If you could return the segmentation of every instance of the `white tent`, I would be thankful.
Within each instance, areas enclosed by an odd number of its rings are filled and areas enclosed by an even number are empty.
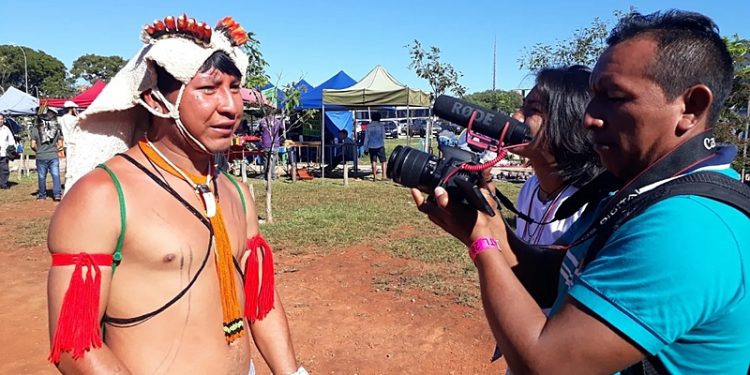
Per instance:
[[[409,113],[408,107],[430,107],[432,103],[432,94],[416,89],[410,88],[397,80],[383,67],[378,65],[351,87],[340,89],[329,89],[323,90],[322,102],[323,118],[325,118],[325,105],[334,105],[352,108],[361,107],[407,106],[407,113]],[[322,126],[321,137],[321,144],[325,144],[324,126]],[[323,153],[322,163],[325,163],[325,153]]]
[[[397,80],[382,66],[378,65],[359,81],[350,87],[336,90],[323,90],[323,105],[337,105],[351,107],[397,106],[430,107],[432,99],[429,93],[403,85]]]
[[[14,87],[10,86],[0,98],[0,113],[4,114],[19,115],[28,115],[35,114],[36,110],[39,105],[39,100],[36,98]]]

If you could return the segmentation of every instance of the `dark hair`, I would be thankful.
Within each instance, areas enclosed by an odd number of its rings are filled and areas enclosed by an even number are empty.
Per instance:
[[[699,13],[676,10],[671,10],[644,15],[634,12],[622,18],[609,35],[607,42],[610,47],[627,40],[639,37],[650,38],[657,42],[657,51],[654,61],[647,69],[647,74],[660,86],[668,100],[673,100],[691,86],[698,84],[704,84],[712,91],[714,98],[709,114],[709,126],[717,121],[722,107],[731,90],[733,77],[732,59],[726,45],[720,36],[718,26],[709,18]]]
[[[345,129],[341,129],[340,128],[339,133],[343,133],[345,137],[348,137],[348,131]]]
[[[373,121],[380,121],[381,119],[382,118],[380,113],[378,112],[374,112],[371,114],[372,120]]]
[[[536,76],[535,88],[539,94],[545,117],[545,124],[541,130],[543,138],[557,162],[557,173],[566,183],[570,183],[577,187],[582,186],[602,171],[601,163],[590,138],[590,133],[583,125],[583,121],[585,110],[591,97],[589,85],[590,68],[579,65],[566,68],[547,68],[540,71]]]
[[[231,75],[240,79],[242,74],[230,57],[224,51],[216,51],[202,64],[197,73],[204,73],[213,68],[223,73]],[[182,84],[160,65],[154,63],[157,76],[157,88],[163,93],[172,92],[179,89]]]

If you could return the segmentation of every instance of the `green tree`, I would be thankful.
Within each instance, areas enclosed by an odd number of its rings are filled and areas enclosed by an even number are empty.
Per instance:
[[[295,107],[299,106],[301,95],[300,91],[292,82],[280,87],[281,93],[284,97],[283,106],[279,109],[267,107],[261,108],[263,117],[269,118],[278,114],[285,122],[287,118],[291,122],[285,123],[285,128],[282,133],[273,135],[272,144],[276,142],[276,137],[286,136],[286,132],[300,127],[305,123],[309,121],[314,111],[295,112]],[[265,187],[266,193],[266,205],[265,209],[266,215],[266,223],[273,224],[272,199],[273,194],[272,173],[266,173]],[[270,161],[278,159],[278,150],[273,148],[270,150],[266,150],[266,156],[264,166],[266,171],[276,167],[270,164]],[[273,98],[270,103],[276,104],[277,100]],[[279,87],[278,83],[274,87],[274,92]],[[273,153],[275,157],[271,157]]]
[[[488,90],[487,91],[477,92],[466,96],[463,98],[469,102],[485,108],[503,112],[507,114],[511,114],[521,107],[523,100],[522,94],[514,91]]]
[[[441,62],[439,48],[432,46],[426,52],[419,41],[415,39],[412,43],[406,46],[410,51],[411,62],[409,68],[414,70],[419,77],[427,80],[432,89],[432,93],[435,98],[449,91],[460,97],[463,96],[466,90],[457,80],[464,75],[458,71],[450,64]],[[432,124],[429,120],[426,133],[425,151],[431,152]]]
[[[80,57],[74,61],[70,73],[74,79],[83,79],[92,84],[99,80],[107,82],[126,64],[126,60],[119,56],[101,56],[93,54],[87,54]]]
[[[592,67],[606,47],[606,38],[614,23],[628,13],[621,11],[613,11],[615,19],[607,22],[596,17],[590,26],[575,30],[571,38],[563,40],[556,40],[553,44],[537,43],[531,48],[523,48],[521,57],[517,60],[521,69],[527,69],[531,71],[536,71],[546,67],[565,66],[580,64]],[[635,11],[635,8],[631,7],[630,12]]]
[[[31,49],[27,47],[21,47],[13,45],[0,45],[0,86],[6,89],[11,85],[25,90],[26,84],[26,70],[28,74],[28,86],[30,94],[45,97],[63,97],[71,95],[74,91],[71,81],[67,75],[65,65],[58,59],[41,51]],[[24,67],[24,52],[26,59],[26,67]]]
[[[411,62],[409,68],[414,70],[419,77],[427,80],[432,89],[433,93],[436,97],[448,91],[452,92],[458,96],[463,96],[466,90],[458,81],[463,75],[450,64],[444,63],[440,61],[440,49],[433,46],[429,48],[429,51],[425,51],[418,40],[414,40],[412,44],[405,46],[410,49]]]
[[[242,48],[243,52],[247,54],[249,58],[249,64],[246,73],[245,87],[255,88],[259,88],[264,86],[270,82],[270,79],[266,72],[268,65],[267,61],[264,59],[260,49],[261,42],[255,37],[255,33],[251,32],[248,32],[248,42],[243,45]]]
[[[747,171],[750,166],[750,159],[746,157],[747,139],[738,135],[746,134],[750,120],[750,40],[740,38],[738,34],[730,38],[725,37],[724,40],[732,56],[735,74],[733,80],[733,86],[714,131],[715,136],[719,142],[735,144],[740,151],[740,155],[733,163],[734,169]]]

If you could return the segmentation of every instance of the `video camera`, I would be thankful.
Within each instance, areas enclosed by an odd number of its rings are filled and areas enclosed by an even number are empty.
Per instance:
[[[480,164],[480,153],[484,151],[499,153],[502,147],[531,142],[530,129],[524,124],[502,113],[488,110],[462,100],[442,94],[436,100],[433,107],[433,113],[441,118],[466,128],[467,143],[472,152],[457,147],[445,146],[439,147],[444,156],[441,160],[435,156],[410,147],[398,146],[394,149],[388,161],[387,170],[388,178],[407,187],[416,188],[425,193],[432,194],[436,186],[443,186],[448,193],[451,201],[467,204],[494,217],[494,212],[480,191],[480,184],[483,180],[482,170],[492,166]]]

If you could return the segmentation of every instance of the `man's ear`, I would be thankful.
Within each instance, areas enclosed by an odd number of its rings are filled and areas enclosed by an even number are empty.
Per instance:
[[[141,94],[143,99],[147,104],[148,106],[152,108],[158,112],[165,113],[164,107],[160,101],[153,95],[152,89],[147,89]]]
[[[684,111],[681,118],[678,123],[677,130],[681,132],[685,132],[693,128],[697,125],[703,124],[705,128],[711,125],[707,123],[711,107],[713,100],[713,94],[710,88],[703,84],[699,84],[688,88],[682,96],[684,103]]]

